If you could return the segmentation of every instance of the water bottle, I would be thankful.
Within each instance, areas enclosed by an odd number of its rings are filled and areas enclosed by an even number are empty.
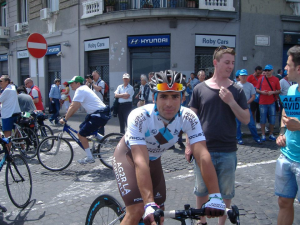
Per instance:
[[[100,142],[101,138],[102,140],[104,136],[102,136],[102,135],[98,133],[97,132],[96,137]]]

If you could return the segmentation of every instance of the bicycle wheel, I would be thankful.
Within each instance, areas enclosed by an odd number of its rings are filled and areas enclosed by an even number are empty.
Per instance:
[[[46,138],[39,144],[37,156],[39,161],[43,167],[51,171],[59,171],[63,170],[68,167],[71,163],[73,159],[73,149],[69,142],[65,139],[57,136],[51,136]]]
[[[12,202],[16,207],[20,208],[24,208],[28,205],[31,198],[32,192],[32,179],[29,167],[27,163],[25,158],[21,155],[17,154],[12,156],[12,160],[7,160],[6,175],[6,186],[9,197]]]
[[[97,225],[95,224],[107,225],[120,224],[122,220],[125,215],[124,207],[113,197],[109,195],[101,195],[95,200],[94,201],[90,207],[86,218],[86,225]]]
[[[111,133],[109,134],[104,136],[100,141],[97,150],[98,155],[99,153],[100,162],[101,160],[102,164],[111,169],[112,169],[112,161],[114,152],[116,147],[123,136],[123,134],[119,133]]]
[[[37,149],[39,144],[39,141],[37,136],[32,129],[24,127],[26,128],[24,128],[19,129],[19,127],[15,133],[14,139],[15,138],[25,138],[22,140],[16,140],[12,139],[12,141],[17,150],[18,149],[22,156],[23,156],[28,159],[34,158],[35,157],[37,153]]]
[[[37,133],[37,135],[40,141],[41,141],[47,137],[53,136],[53,132],[51,128],[47,125],[40,125],[36,131]]]

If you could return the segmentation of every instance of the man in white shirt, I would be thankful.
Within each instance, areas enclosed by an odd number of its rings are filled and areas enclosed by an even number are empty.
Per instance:
[[[10,85],[10,79],[8,75],[2,75],[0,79],[0,86],[2,90],[2,94],[0,96],[0,101],[2,104],[1,116],[2,118],[2,130],[4,134],[5,138],[11,136],[11,132],[14,126],[14,124],[17,120],[18,116],[21,113],[18,101],[17,92],[14,85]]]
[[[97,96],[87,85],[83,85],[84,78],[80,76],[74,76],[71,81],[67,81],[75,92],[72,103],[71,103],[64,119],[61,119],[59,122],[63,124],[82,106],[86,111],[88,115],[86,116],[85,120],[79,127],[80,129],[78,133],[79,140],[80,140],[84,148],[87,155],[84,159],[77,160],[81,164],[94,163],[95,161],[90,150],[88,140],[86,137],[91,135],[94,132],[100,128],[98,127],[104,127],[107,122],[110,118],[110,110]]]
[[[123,74],[123,84],[118,86],[115,92],[115,98],[118,98],[119,104],[118,111],[118,115],[120,126],[120,133],[126,134],[125,133],[125,124],[127,127],[127,119],[132,109],[132,98],[134,94],[134,92],[133,88],[129,83],[130,79],[130,75],[128,73],[124,73],[126,74]]]

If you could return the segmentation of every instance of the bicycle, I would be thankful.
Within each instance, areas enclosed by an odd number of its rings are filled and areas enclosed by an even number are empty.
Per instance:
[[[87,215],[85,225],[100,224],[105,225],[109,225],[120,224],[126,213],[126,208],[121,205],[115,198],[109,195],[105,194],[96,198],[90,207]],[[199,220],[201,216],[205,216],[205,208],[198,209],[190,208],[189,204],[184,205],[184,210],[176,210],[164,211],[164,217],[169,218],[180,221],[182,225],[189,225],[196,224],[195,220]],[[239,210],[237,206],[233,205],[230,209],[226,209],[228,217],[232,224],[240,225],[239,216]],[[140,225],[144,224],[142,218],[138,224]]]
[[[32,127],[25,122],[24,121],[26,120],[22,120],[22,116],[20,114],[20,116],[17,123],[14,123],[15,127],[14,132],[13,132],[11,141],[13,146],[13,149],[18,150],[25,158],[30,159],[35,157],[37,153],[37,149],[39,144],[39,140],[38,137],[34,131],[29,127]]]
[[[25,158],[21,155],[17,154],[10,154],[7,148],[7,144],[11,143],[11,138],[0,138],[0,143],[2,146],[3,151],[0,151],[0,154],[5,153],[0,163],[0,171],[1,171],[6,161],[6,166],[5,179],[7,192],[9,197],[11,201],[16,207],[21,208],[25,208],[29,203],[31,198],[32,192],[32,178],[30,170]],[[1,207],[2,211],[4,211],[7,209]]]
[[[38,111],[35,111],[30,114],[34,119],[34,125],[33,129],[34,131],[37,135],[39,140],[41,141],[47,137],[52,136],[53,136],[53,130],[47,125],[43,124],[43,121],[47,119],[49,117],[43,113]]]
[[[37,153],[38,160],[43,167],[51,171],[60,171],[66,169],[71,163],[73,159],[74,152],[72,147],[69,142],[62,136],[65,131],[84,151],[84,149],[79,139],[76,137],[77,131],[69,126],[66,122],[63,127],[63,131],[57,136],[51,136],[44,139],[39,145]],[[111,133],[107,135],[103,136],[95,131],[92,135],[92,139],[89,139],[93,142],[91,150],[93,157],[99,158],[102,164],[106,166],[107,168],[112,169],[112,160],[114,151],[117,145],[123,136],[123,134],[119,133]]]

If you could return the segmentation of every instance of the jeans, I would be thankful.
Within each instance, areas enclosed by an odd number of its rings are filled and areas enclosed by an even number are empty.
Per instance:
[[[276,112],[275,107],[275,103],[271,103],[273,104],[265,105],[259,105],[260,113],[260,123],[262,124],[266,124],[267,116],[268,118],[269,124],[274,125],[275,125]]]
[[[250,122],[248,123],[248,127],[252,135],[254,140],[259,140],[260,138],[257,132],[254,119],[253,118],[251,110],[249,108],[250,116]],[[241,126],[241,122],[237,119],[236,118],[237,128],[237,135],[236,133],[237,140],[242,140]]]
[[[52,121],[54,120],[56,124],[57,122],[58,124],[58,119],[60,107],[60,104],[59,99],[56,99],[52,98],[52,101],[54,101],[55,105],[56,112],[53,114],[52,115],[49,120]]]

